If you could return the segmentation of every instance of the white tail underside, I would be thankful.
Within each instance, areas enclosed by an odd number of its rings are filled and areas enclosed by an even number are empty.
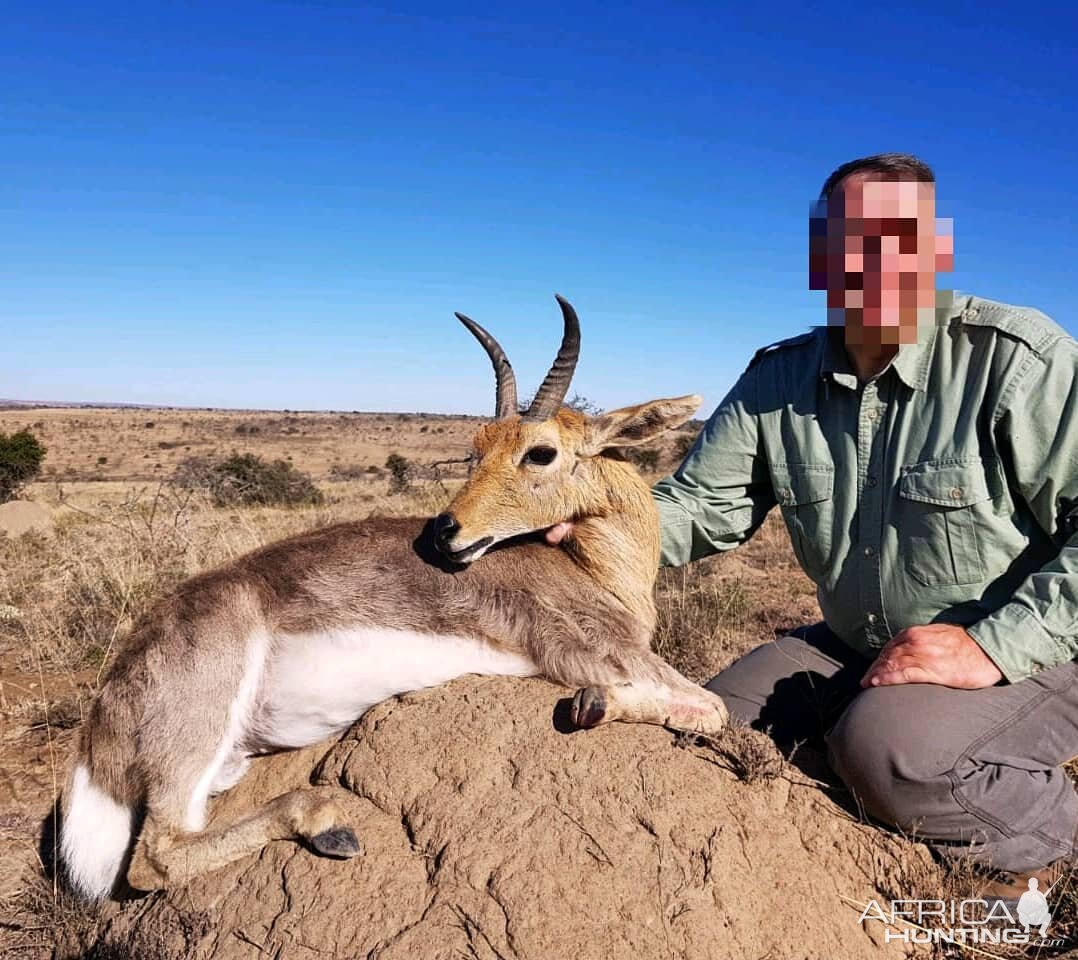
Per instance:
[[[70,882],[84,898],[97,900],[107,897],[114,887],[131,840],[133,824],[133,811],[117,802],[92,782],[87,768],[80,764],[74,770],[61,826],[60,853]]]

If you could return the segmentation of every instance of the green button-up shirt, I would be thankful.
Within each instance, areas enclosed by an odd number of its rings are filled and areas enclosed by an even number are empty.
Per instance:
[[[941,622],[964,625],[1010,682],[1078,656],[1078,343],[1039,311],[958,295],[916,344],[903,346],[884,372],[860,384],[845,352],[842,329],[822,327],[761,350],[711,417],[679,470],[652,489],[660,511],[663,564],[677,565],[736,546],[752,535],[775,504],[780,506],[799,563],[817,585],[818,602],[831,629],[869,658],[893,635],[911,625]]]

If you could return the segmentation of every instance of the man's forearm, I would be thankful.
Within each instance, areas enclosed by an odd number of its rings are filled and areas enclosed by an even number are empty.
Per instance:
[[[1025,580],[1009,602],[984,619],[966,629],[1010,682],[1016,682],[1044,669],[1054,667],[1078,657],[1078,535],[1068,541],[1058,557]]]

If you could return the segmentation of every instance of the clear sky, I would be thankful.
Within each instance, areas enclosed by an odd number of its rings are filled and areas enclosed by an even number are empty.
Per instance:
[[[919,154],[937,171],[939,215],[956,221],[956,288],[1039,308],[1078,333],[1074,230],[1078,220],[1078,15],[1073,4],[831,4],[827,14],[806,4],[644,3],[565,4],[135,3],[98,2],[0,6],[0,397],[275,408],[491,412],[493,379],[484,353],[452,316],[466,311],[500,337],[528,394],[546,370],[561,332],[555,290],[575,302],[583,323],[583,348],[575,388],[605,408],[688,391],[702,393],[713,408],[759,346],[824,321],[823,295],[806,290],[807,208],[831,168],[858,155],[893,150]]]

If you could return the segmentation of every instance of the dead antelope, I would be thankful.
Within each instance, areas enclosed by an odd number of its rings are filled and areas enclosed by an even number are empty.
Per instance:
[[[578,690],[571,720],[584,728],[619,719],[715,733],[724,726],[726,711],[718,697],[686,680],[649,648],[656,617],[652,591],[659,557],[659,524],[648,487],[617,449],[646,441],[688,419],[700,404],[699,396],[659,400],[590,417],[561,406],[577,361],[580,331],[573,307],[560,298],[565,334],[555,362],[525,414],[519,415],[514,374],[500,345],[474,321],[457,314],[488,352],[497,376],[496,418],[476,434],[470,476],[445,513],[433,520],[373,519],[320,529],[269,545],[224,567],[189,579],[156,605],[135,630],[113,664],[84,728],[62,802],[60,856],[70,882],[84,897],[99,898],[120,891],[122,875],[136,891],[176,884],[259,850],[271,839],[304,840],[325,856],[352,857],[360,849],[329,791],[306,787],[284,794],[235,822],[206,827],[208,799],[240,781],[252,755],[308,745],[345,730],[372,705],[393,695],[438,684],[467,673],[545,677]],[[557,548],[543,543],[541,532],[566,519],[574,520],[573,535]]]

